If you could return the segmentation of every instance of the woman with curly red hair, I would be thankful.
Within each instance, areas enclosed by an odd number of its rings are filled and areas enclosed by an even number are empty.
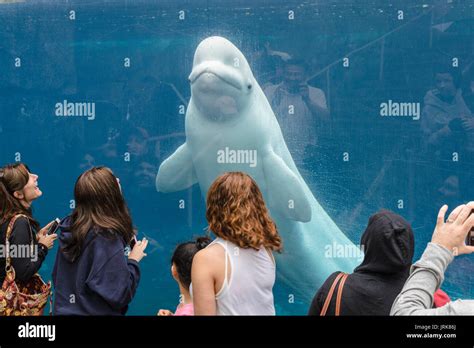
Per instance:
[[[270,217],[261,193],[255,181],[249,175],[239,172],[229,172],[218,177],[211,186],[207,194],[207,206],[206,215],[209,225],[209,230],[218,237],[207,247],[196,254],[193,260],[192,271],[192,290],[195,315],[275,315],[274,300],[272,291],[275,280],[276,269],[272,251],[282,251],[282,242],[275,224]]]

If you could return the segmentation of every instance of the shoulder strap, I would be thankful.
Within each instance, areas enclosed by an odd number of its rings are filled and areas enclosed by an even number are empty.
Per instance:
[[[342,298],[342,293],[344,285],[348,277],[348,274],[344,274],[341,279],[339,286],[336,300],[336,304],[335,315],[338,316],[340,315],[340,310]]]
[[[11,263],[11,258],[9,253],[10,249],[10,244],[9,240],[11,236],[13,229],[15,223],[18,218],[23,217],[28,218],[26,215],[22,214],[18,214],[14,216],[13,216],[10,221],[7,227],[5,244],[6,248],[6,264],[5,268],[6,270],[10,267]],[[31,232],[31,227],[30,229],[30,234]],[[29,224],[29,219],[28,222]]]
[[[225,268],[224,279],[221,287],[217,293],[216,296],[221,294],[225,288],[229,286],[228,274],[229,262],[231,255],[228,250],[228,244],[226,240],[223,240],[219,238],[216,238],[215,240],[210,243],[207,247],[211,245],[219,245],[224,249],[225,261]]]
[[[230,257],[230,255],[228,255],[227,245],[227,241],[225,241],[225,247],[224,245],[225,255],[225,271],[224,282],[227,283],[228,283],[228,257]]]
[[[335,289],[340,280],[344,275],[344,273],[340,272],[342,273],[339,273],[333,282],[327,296],[322,309],[320,316],[325,316],[329,307]]]
[[[342,293],[344,285],[346,280],[349,275],[345,273],[341,272],[337,276],[333,282],[327,296],[322,309],[320,316],[325,316],[326,314],[332,299],[335,290],[339,283],[339,286],[336,299],[336,304],[335,315],[338,316],[340,315],[340,310],[342,298]]]

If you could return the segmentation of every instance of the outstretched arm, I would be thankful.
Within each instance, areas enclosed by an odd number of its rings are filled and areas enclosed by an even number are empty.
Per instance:
[[[431,243],[429,243],[421,259],[413,265],[410,276],[406,282],[401,292],[395,300],[391,310],[391,315],[470,315],[474,314],[474,300],[465,301],[460,300],[451,302],[440,308],[432,309],[434,293],[439,289],[443,281],[446,269],[456,255],[474,253],[474,247],[465,245],[465,238],[474,224],[474,214],[470,214],[474,206],[474,201],[467,204],[457,207],[450,215],[445,223],[444,219],[447,208],[446,204],[440,209],[436,226]]]

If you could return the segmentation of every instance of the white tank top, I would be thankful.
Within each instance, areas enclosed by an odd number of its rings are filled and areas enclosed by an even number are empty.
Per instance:
[[[273,292],[276,271],[275,262],[273,258],[264,247],[257,251],[253,249],[244,249],[239,247],[233,243],[217,237],[209,246],[215,244],[221,245],[225,251],[225,277],[222,287],[216,295],[217,311],[217,315],[275,315]]]

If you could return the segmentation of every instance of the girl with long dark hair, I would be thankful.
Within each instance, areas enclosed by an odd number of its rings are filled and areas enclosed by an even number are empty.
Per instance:
[[[129,255],[125,256],[125,248],[136,239],[128,207],[122,194],[119,181],[110,169],[105,167],[94,167],[81,175],[76,182],[74,192],[76,206],[72,214],[61,221],[60,245],[53,271],[53,281],[55,289],[54,315],[124,315],[135,294],[140,278],[139,262],[146,255],[144,251],[148,243],[145,238],[135,243]]]

